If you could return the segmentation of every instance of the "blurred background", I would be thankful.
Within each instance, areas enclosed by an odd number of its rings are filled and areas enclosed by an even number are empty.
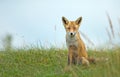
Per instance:
[[[8,44],[8,49],[10,45],[11,46],[18,48],[33,45],[41,45],[45,47],[47,47],[54,46],[59,48],[66,47],[65,36],[66,33],[63,26],[61,19],[62,16],[64,16],[69,20],[75,20],[79,17],[81,16],[83,17],[83,21],[82,22],[79,31],[80,29],[81,36],[85,43],[87,47],[93,47],[91,48],[108,46],[110,43],[118,45],[120,44],[120,0],[89,0],[91,1],[85,0],[59,0],[61,1],[53,0],[0,0],[0,49],[1,49]]]

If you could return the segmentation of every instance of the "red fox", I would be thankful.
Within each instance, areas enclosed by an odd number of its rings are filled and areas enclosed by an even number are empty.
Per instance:
[[[79,29],[82,19],[82,17],[80,17],[76,20],[74,21],[70,21],[64,17],[62,17],[62,21],[66,31],[66,42],[68,50],[68,65],[74,64],[78,64],[89,65],[89,64],[92,60],[92,62],[96,61],[94,59],[90,59],[89,60],[88,55],[86,51],[85,45],[81,38],[79,33]]]

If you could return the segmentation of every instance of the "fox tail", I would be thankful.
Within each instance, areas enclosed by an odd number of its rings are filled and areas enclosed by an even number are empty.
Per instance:
[[[95,64],[99,62],[106,62],[110,59],[106,58],[100,57],[102,58],[88,58],[89,63],[91,63]]]

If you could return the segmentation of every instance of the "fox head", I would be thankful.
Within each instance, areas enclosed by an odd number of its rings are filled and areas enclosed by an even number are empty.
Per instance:
[[[67,18],[63,17],[62,16],[62,21],[66,31],[67,35],[71,37],[71,38],[75,36],[79,29],[80,24],[82,20],[82,17],[79,17],[77,20],[73,21],[69,21]]]

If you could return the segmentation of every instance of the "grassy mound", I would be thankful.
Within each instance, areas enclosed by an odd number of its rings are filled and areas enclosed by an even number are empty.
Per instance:
[[[89,55],[90,56],[91,56],[99,58],[106,58],[110,59],[106,61],[101,61],[96,64],[92,64],[88,67],[80,65],[77,65],[67,66],[67,50],[53,49],[44,50],[40,49],[31,49],[27,50],[15,50],[8,52],[0,52],[0,77],[119,77],[120,75],[120,49],[111,50],[101,51],[103,52],[98,52],[91,50],[88,51]]]

